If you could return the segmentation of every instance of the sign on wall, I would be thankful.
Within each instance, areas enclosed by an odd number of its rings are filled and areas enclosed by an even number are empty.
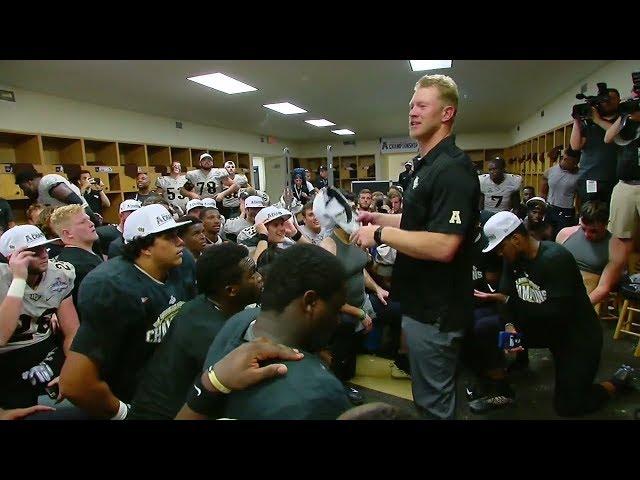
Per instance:
[[[406,137],[402,138],[380,138],[380,154],[397,153],[416,153],[418,149],[418,142],[410,137]]]

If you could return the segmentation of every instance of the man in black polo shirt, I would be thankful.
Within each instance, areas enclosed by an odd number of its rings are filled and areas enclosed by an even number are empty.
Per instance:
[[[228,242],[207,249],[197,261],[197,277],[200,293],[197,297],[183,305],[173,322],[162,343],[146,367],[143,379],[137,390],[132,407],[131,419],[173,419],[181,408],[192,383],[201,373],[209,347],[228,318],[243,310],[246,306],[257,302],[262,291],[262,277],[257,271],[255,263],[244,246]]]
[[[591,200],[600,200],[609,204],[616,179],[616,165],[619,146],[604,143],[605,132],[617,118],[617,112],[620,99],[618,89],[608,88],[609,100],[600,104],[597,108],[592,108],[592,119],[583,122],[578,118],[574,118],[573,127],[570,140],[570,145],[573,150],[582,151],[578,173],[577,194],[581,204]]]
[[[81,285],[78,298],[78,307],[82,321],[62,370],[60,382],[60,392],[73,403],[94,418],[126,419],[129,404],[139,382],[142,369],[162,340],[181,305],[192,298],[193,280],[181,275],[183,243],[175,230],[185,223],[176,223],[169,212],[161,205],[150,205],[134,211],[125,222],[123,235],[126,243],[123,256],[103,263],[88,274]]]
[[[13,216],[11,207],[8,202],[4,199],[0,198],[0,235],[9,229],[15,227],[15,222]]]
[[[453,419],[455,410],[455,374],[463,331],[471,324],[473,306],[472,265],[471,248],[479,215],[478,209],[480,190],[477,173],[469,157],[456,146],[452,130],[458,103],[458,88],[451,78],[438,74],[419,79],[410,106],[410,135],[418,141],[421,158],[414,162],[414,171],[404,196],[403,215],[364,213],[357,220],[373,224],[360,228],[353,236],[353,240],[363,247],[385,244],[398,251],[392,277],[393,299],[400,302],[403,315],[402,326],[408,343],[414,402],[432,418]]]

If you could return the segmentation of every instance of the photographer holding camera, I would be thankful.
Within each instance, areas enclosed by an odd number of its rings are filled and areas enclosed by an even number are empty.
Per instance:
[[[614,187],[610,205],[609,228],[613,236],[612,241],[620,245],[624,251],[622,261],[615,265],[620,272],[625,268],[629,255],[633,249],[633,236],[638,226],[640,202],[640,72],[634,72],[632,76],[633,82],[632,99],[620,105],[621,115],[606,132],[604,139],[605,143],[609,144],[614,143],[621,147],[617,165],[617,174],[618,182]]]
[[[110,205],[110,201],[104,191],[104,186],[99,178],[92,178],[91,173],[87,170],[81,170],[80,175],[74,182],[79,188],[83,196],[91,209],[95,214],[100,215],[100,219],[102,218],[103,208],[108,208]]]
[[[598,83],[598,94],[594,96],[576,95],[580,99],[585,99],[586,104],[577,105],[573,107],[572,116],[574,120],[570,141],[570,145],[573,150],[582,151],[578,175],[577,192],[581,204],[591,200],[600,200],[609,204],[616,177],[616,170],[618,146],[604,143],[604,136],[606,131],[617,118],[620,101],[620,95],[617,89],[607,87],[606,83]]]

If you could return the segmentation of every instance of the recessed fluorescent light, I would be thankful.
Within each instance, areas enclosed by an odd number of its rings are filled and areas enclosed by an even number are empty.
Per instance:
[[[308,112],[307,111],[288,102],[271,104],[262,105],[265,107],[286,115],[304,113]]]
[[[332,133],[334,133],[338,135],[355,135],[355,132],[352,131],[347,129],[340,129],[338,130],[332,130]]]
[[[452,60],[410,60],[411,67],[413,71],[419,71],[436,69],[451,68],[452,64]]]
[[[234,94],[248,92],[257,90],[256,88],[221,73],[216,73],[212,74],[209,74],[192,77],[188,77],[187,79],[203,85],[223,92],[229,94]]]
[[[318,127],[332,126],[336,124],[324,119],[318,119],[316,120],[306,120],[305,122],[315,126]]]

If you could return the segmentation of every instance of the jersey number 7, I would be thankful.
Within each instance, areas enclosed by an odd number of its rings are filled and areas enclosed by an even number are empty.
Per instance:
[[[500,206],[502,202],[503,196],[491,196],[490,198],[495,201],[497,200],[497,202],[495,205],[495,207],[499,207]]]

